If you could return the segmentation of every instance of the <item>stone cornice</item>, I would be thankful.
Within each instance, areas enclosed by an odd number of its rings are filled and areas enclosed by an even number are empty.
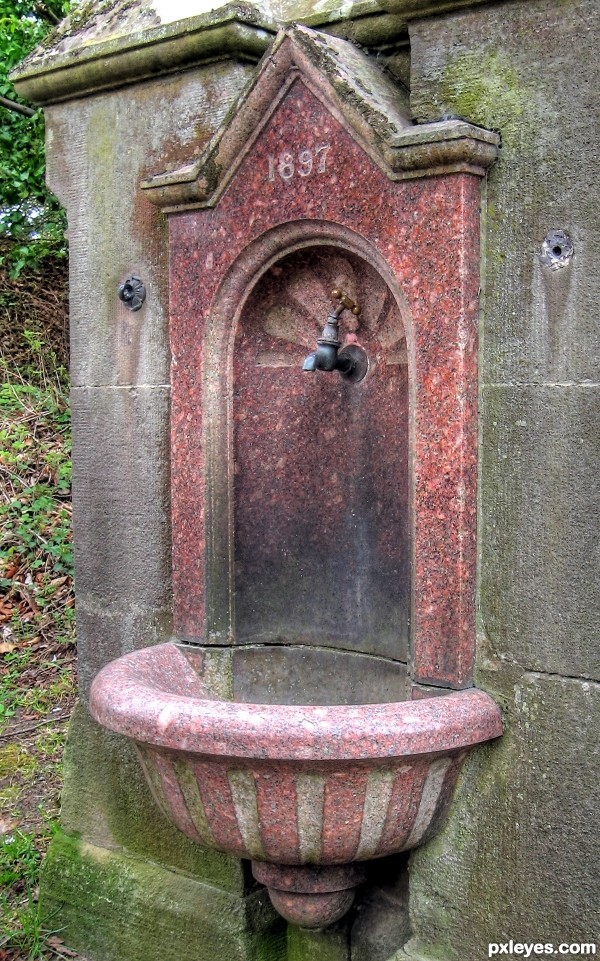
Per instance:
[[[367,55],[348,42],[299,25],[281,31],[249,89],[245,91],[225,126],[217,133],[200,158],[176,170],[156,175],[141,183],[147,198],[167,213],[191,207],[215,207],[245,157],[292,85],[299,82],[305,84],[362,146],[375,162],[393,181],[454,172],[467,172],[482,176],[497,157],[499,138],[497,134],[460,120],[449,120],[417,126],[411,121],[406,94]]]
[[[13,81],[21,96],[43,105],[55,103],[93,94],[220,59],[258,61],[279,29],[294,21],[354,41],[368,48],[394,44],[405,39],[410,20],[484,3],[491,0],[358,0],[342,7],[333,0],[316,14],[311,0],[275,0],[268,7],[230,4],[214,11],[166,24],[153,24],[152,18],[136,17],[123,7],[118,30],[103,23],[101,6],[92,26],[72,24],[60,28],[45,48],[38,48],[13,74]]]
[[[257,62],[274,38],[276,26],[252,22],[230,7],[227,15],[214,22],[203,16],[140,32],[127,37],[113,38],[70,50],[66,53],[26,62],[11,78],[21,96],[36,103],[46,105],[117,88],[152,77],[168,74],[200,64],[223,59],[233,59]]]

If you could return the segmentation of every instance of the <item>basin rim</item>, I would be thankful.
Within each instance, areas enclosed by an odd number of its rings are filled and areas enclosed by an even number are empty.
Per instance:
[[[131,652],[106,665],[95,678],[90,693],[90,711],[95,720],[107,728],[143,744],[198,755],[217,757],[316,762],[385,760],[422,755],[455,753],[502,735],[502,722],[499,708],[487,693],[473,688],[418,700],[356,705],[315,705],[258,704],[220,699],[207,688],[176,644],[171,642]]]

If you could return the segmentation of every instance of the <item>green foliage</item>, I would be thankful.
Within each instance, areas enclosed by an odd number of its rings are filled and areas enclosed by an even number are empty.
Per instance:
[[[39,388],[26,384],[3,383],[0,387],[0,463],[4,474],[17,483],[12,485],[14,495],[0,505],[0,525],[3,532],[0,547],[2,559],[6,561],[17,552],[30,571],[42,570],[55,576],[72,573],[72,551],[70,541],[70,508],[69,503],[71,466],[70,459],[70,442],[66,436],[69,426],[69,411],[64,399],[55,390]],[[32,437],[31,430],[32,417],[36,420],[37,434]],[[60,444],[56,443],[56,436],[64,438]]]
[[[42,662],[36,669],[37,673],[43,675],[46,669],[55,678],[43,686],[32,685],[30,677],[32,663],[30,659],[30,649],[6,652],[2,657],[2,670],[0,674],[0,733],[19,709],[28,717],[39,717],[58,707],[67,699],[72,698],[75,693],[75,685],[71,670],[57,662]],[[7,759],[0,751],[0,777],[10,773],[6,769]],[[23,774],[23,764],[27,761],[21,757],[17,759]]]
[[[19,879],[24,882],[35,883],[39,867],[40,856],[35,844],[35,837],[17,830],[12,834],[4,835],[0,844],[0,887],[7,887]]]
[[[38,877],[41,859],[55,830],[62,774],[61,761],[68,716],[75,696],[74,611],[70,522],[70,419],[66,373],[38,334],[26,329],[25,334],[29,349],[26,364],[13,367],[0,357],[0,493],[0,846],[0,960],[37,961],[73,957],[52,928],[53,912],[42,913],[38,898]]]
[[[65,256],[64,238],[65,216],[57,200],[45,184],[44,122],[42,110],[30,108],[31,116],[0,101],[0,230],[14,241],[9,254],[11,271],[15,276],[26,267],[36,267],[42,258],[50,254]],[[66,13],[70,5],[69,0],[47,0],[43,3],[32,0],[0,0],[0,98],[28,107],[17,94],[9,79],[9,74],[30,51],[37,46]]]
[[[16,831],[0,838],[0,890],[22,890],[22,896],[16,899],[4,893],[0,895],[0,952],[4,956],[4,949],[17,952],[16,957],[25,958],[29,961],[44,961],[48,956],[46,948],[48,937],[53,933],[43,926],[36,888],[41,857],[40,848],[48,843],[49,837],[56,829],[56,825],[50,824],[47,829],[48,837],[42,838],[31,833]]]
[[[0,671],[0,729],[19,708],[29,714],[43,714],[49,706],[73,695],[73,684],[69,673],[62,671],[60,658],[54,658],[52,680],[42,689],[37,685],[30,691],[31,679],[27,675],[30,652],[26,644],[47,641],[63,650],[74,643],[74,611],[72,578],[71,505],[70,414],[64,386],[59,380],[36,386],[23,381],[8,380],[0,386],[0,480],[4,494],[0,502],[0,622],[4,639]]]
[[[30,658],[30,650],[23,651],[10,651],[3,655],[3,671],[0,677],[0,732],[2,729],[5,721],[14,715],[18,704],[19,679]],[[0,762],[0,776],[6,774],[4,757]]]

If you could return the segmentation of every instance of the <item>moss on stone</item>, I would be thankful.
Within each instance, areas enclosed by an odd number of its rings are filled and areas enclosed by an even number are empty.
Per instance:
[[[230,892],[241,894],[247,889],[244,872],[239,860],[217,851],[205,849],[191,841],[162,815],[152,797],[133,747],[127,740],[102,729],[92,719],[81,704],[76,710],[71,724],[65,757],[65,785],[63,793],[63,826],[70,836],[77,835],[100,847],[118,847],[134,856],[154,861]]]
[[[233,663],[232,649],[206,648],[204,655],[204,666],[202,676],[203,680],[211,691],[218,697],[227,700],[233,700],[234,694]]]
[[[0,778],[9,777],[20,774],[26,774],[35,768],[36,762],[34,757],[26,751],[21,749],[17,744],[8,744],[0,748]]]
[[[456,956],[450,947],[456,943],[455,932],[461,928],[461,916],[465,902],[477,906],[475,913],[484,931],[486,927],[486,920],[493,917],[496,904],[505,902],[510,893],[506,889],[507,878],[514,877],[518,866],[510,861],[510,847],[502,851],[503,866],[501,871],[490,862],[490,852],[485,844],[479,845],[477,839],[490,834],[497,819],[511,823],[517,815],[511,792],[512,771],[514,762],[514,744],[509,732],[505,732],[503,738],[495,743],[478,748],[469,755],[459,782],[448,819],[440,833],[424,846],[416,850],[411,857],[411,914],[415,935],[406,947],[408,957],[415,958],[425,957],[430,961],[448,961]],[[448,877],[452,875],[458,863],[463,867],[454,888],[455,898],[450,902],[443,896]],[[490,932],[488,940],[494,940]]]
[[[350,949],[349,934],[346,920],[343,920],[325,930],[304,930],[291,925],[288,929],[288,952],[287,961],[350,961]]]
[[[476,124],[502,133],[503,145],[514,145],[523,130],[521,119],[523,115],[527,92],[523,87],[509,54],[502,50],[484,50],[480,52],[465,54],[450,60],[445,67],[439,81],[439,96],[448,112]]]
[[[42,885],[42,912],[46,925],[60,928],[63,941],[97,961],[283,961],[281,925],[268,905],[268,898],[263,889],[242,899],[149,861],[131,857],[122,852],[98,847],[60,832],[54,839],[43,868]]]

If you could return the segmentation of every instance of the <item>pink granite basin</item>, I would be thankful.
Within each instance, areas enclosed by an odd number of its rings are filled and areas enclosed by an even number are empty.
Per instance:
[[[128,654],[106,666],[93,682],[90,705],[93,717],[107,728],[130,737],[136,743],[149,785],[160,808],[185,834],[199,843],[251,860],[256,878],[267,884],[274,906],[287,918],[308,927],[322,927],[343,915],[351,904],[356,884],[362,879],[361,862],[413,848],[433,835],[447,807],[467,749],[502,734],[500,713],[494,701],[483,692],[473,689],[420,700],[401,700],[406,693],[404,668],[376,658],[315,649],[265,648],[218,649],[186,647],[169,643]],[[360,703],[321,703],[343,697]]]

